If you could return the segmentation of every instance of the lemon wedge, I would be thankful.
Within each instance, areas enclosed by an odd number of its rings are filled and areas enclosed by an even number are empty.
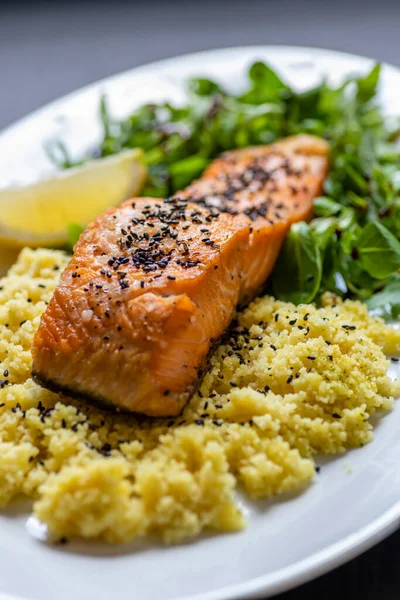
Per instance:
[[[139,193],[145,181],[147,173],[140,149],[132,149],[106,158],[95,160],[61,172],[52,177],[27,186],[4,189],[0,189],[0,246],[4,248],[20,248],[24,246],[39,247],[59,246],[67,242],[67,228],[72,222],[84,226],[110,206],[116,206],[124,200]]]

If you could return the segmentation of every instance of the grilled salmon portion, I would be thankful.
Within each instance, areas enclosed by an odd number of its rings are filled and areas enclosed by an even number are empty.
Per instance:
[[[328,168],[328,147],[321,139],[298,135],[272,145],[228,152],[211,164],[202,177],[180,193],[169,199],[135,198],[107,211],[95,220],[80,237],[73,256],[43,316],[34,340],[33,355],[33,376],[41,385],[68,393],[79,394],[119,409],[143,413],[150,416],[176,416],[196,389],[210,350],[229,325],[238,304],[249,301],[263,285],[270,273],[291,223],[311,217],[313,198],[319,193]]]

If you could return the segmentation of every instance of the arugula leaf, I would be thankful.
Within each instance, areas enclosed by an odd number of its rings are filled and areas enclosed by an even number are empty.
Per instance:
[[[372,277],[380,280],[385,279],[400,269],[400,243],[387,228],[377,221],[366,224],[358,240],[357,248],[361,263],[366,272]]]
[[[319,289],[322,273],[322,263],[320,250],[315,237],[309,225],[304,222],[293,224],[285,241],[272,276],[272,288],[277,298],[297,304],[310,302],[314,299]]]
[[[250,68],[249,73],[249,77],[253,87],[246,93],[239,97],[239,101],[251,104],[259,104],[276,100],[278,99],[283,90],[289,90],[288,86],[284,83],[275,71],[263,62],[259,61],[254,63]]]
[[[249,77],[254,85],[266,86],[274,90],[280,90],[288,87],[282,80],[274,70],[262,61],[259,61],[252,64],[249,70]]]
[[[211,96],[217,94],[225,94],[220,85],[213,81],[209,79],[205,78],[191,78],[188,82],[188,87],[191,92],[198,96]]]
[[[377,87],[379,80],[381,69],[381,64],[376,64],[366,76],[362,77],[357,80],[357,98],[359,101],[364,103],[368,101],[373,98],[376,93]]]

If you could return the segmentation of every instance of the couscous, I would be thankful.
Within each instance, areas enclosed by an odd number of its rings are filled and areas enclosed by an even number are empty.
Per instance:
[[[4,506],[20,495],[34,498],[33,510],[54,539],[76,537],[95,538],[111,542],[127,542],[138,536],[158,535],[168,542],[176,542],[207,530],[239,530],[246,522],[235,500],[235,490],[240,486],[253,499],[304,489],[314,477],[316,465],[312,457],[317,453],[338,454],[372,440],[371,416],[377,411],[389,411],[400,387],[387,376],[388,361],[384,355],[400,351],[400,332],[371,317],[363,304],[324,296],[323,308],[279,302],[270,297],[259,298],[243,311],[212,357],[211,366],[198,391],[177,419],[152,420],[112,413],[42,389],[31,380],[31,345],[39,320],[69,258],[59,251],[25,249],[0,286],[0,502]]]

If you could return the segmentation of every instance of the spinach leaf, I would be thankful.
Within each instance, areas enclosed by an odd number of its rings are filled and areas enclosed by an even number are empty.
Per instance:
[[[361,263],[366,272],[372,277],[381,280],[385,279],[400,269],[400,242],[394,237],[392,233],[378,221],[374,221],[367,224],[361,233],[357,244],[357,248]]]
[[[301,222],[293,225],[285,241],[272,276],[272,288],[277,298],[297,304],[310,302],[314,299],[319,289],[322,273],[322,263],[320,250],[317,242],[309,225],[304,222]]]

